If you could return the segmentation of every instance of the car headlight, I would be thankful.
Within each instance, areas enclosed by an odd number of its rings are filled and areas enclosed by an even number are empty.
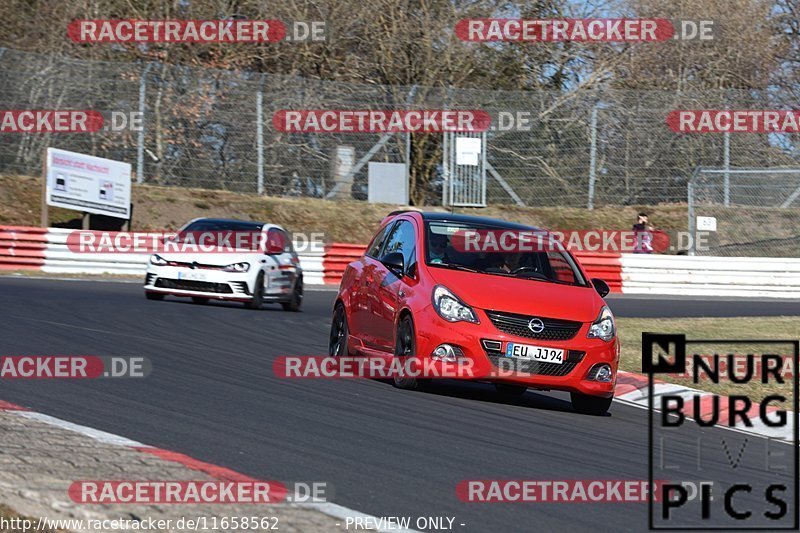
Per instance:
[[[156,254],[154,254],[150,256],[150,264],[158,266],[164,266],[168,264],[168,261]]]
[[[590,326],[587,336],[589,338],[598,338],[604,341],[609,341],[613,339],[615,335],[615,324],[613,315],[608,307],[604,306],[601,311],[599,317]]]
[[[238,263],[230,264],[223,268],[224,271],[231,272],[248,272],[250,265],[246,262],[242,262]]]
[[[475,323],[479,322],[477,316],[471,308],[465,304],[448,289],[442,285],[438,285],[434,288],[433,295],[433,305],[438,314],[444,319],[451,322],[465,321]]]

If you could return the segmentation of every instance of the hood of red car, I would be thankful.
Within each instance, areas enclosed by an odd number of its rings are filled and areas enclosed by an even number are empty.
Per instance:
[[[486,310],[492,310],[585,322],[592,322],[598,317],[602,304],[602,300],[593,287],[580,287],[527,279],[513,278],[500,275],[482,274],[429,266],[428,270],[436,282],[445,286],[468,305]]]

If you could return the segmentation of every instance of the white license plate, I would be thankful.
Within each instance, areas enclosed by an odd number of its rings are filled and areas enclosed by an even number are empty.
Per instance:
[[[507,343],[505,355],[508,357],[516,357],[557,364],[563,364],[565,350],[544,347],[532,345],[513,343]]]
[[[201,281],[206,279],[206,273],[204,272],[193,270],[189,270],[185,271],[178,271],[178,279],[197,280]]]

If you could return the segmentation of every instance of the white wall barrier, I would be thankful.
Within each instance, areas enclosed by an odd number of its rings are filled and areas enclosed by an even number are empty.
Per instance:
[[[55,274],[113,274],[139,276],[144,276],[150,254],[132,253],[78,253],[70,250],[67,244],[67,236],[75,230],[55,228],[41,229],[0,226],[0,259],[5,258],[6,269],[32,269]],[[325,251],[304,251],[298,254],[304,274],[304,283],[312,285],[323,284]],[[308,243],[295,243],[296,248]]]
[[[622,267],[622,293],[634,294],[751,297],[786,298],[800,298],[800,259],[788,258],[759,258],[649,255],[641,254],[623,254],[621,259]]]

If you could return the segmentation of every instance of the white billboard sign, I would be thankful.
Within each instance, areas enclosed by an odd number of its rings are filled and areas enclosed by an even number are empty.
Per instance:
[[[131,187],[131,164],[48,147],[46,166],[46,205],[126,219],[130,219]]]
[[[456,137],[456,164],[461,165],[478,166],[482,148],[482,143],[480,138],[460,137]]]
[[[369,162],[368,167],[368,201],[371,203],[383,203],[404,205],[408,205],[408,194],[406,165],[402,163],[391,163]]]

